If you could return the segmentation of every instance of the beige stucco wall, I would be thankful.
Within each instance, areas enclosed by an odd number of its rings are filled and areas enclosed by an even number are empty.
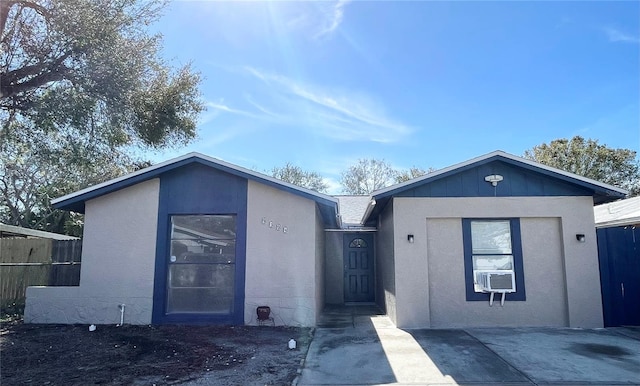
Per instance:
[[[125,324],[150,324],[152,308],[159,191],[159,179],[152,179],[86,202],[80,287],[28,287],[24,321],[31,323],[76,323],[115,324],[120,322],[119,304],[125,304]]]
[[[393,218],[393,205],[388,205],[379,217],[377,237],[376,238],[376,270],[377,302],[380,307],[384,309],[386,313],[393,322],[397,324],[396,277],[395,273],[396,271],[394,249],[395,242],[394,239],[395,236]]]
[[[522,197],[484,198],[396,198],[393,202],[394,240],[397,312],[396,325],[402,327],[539,326],[602,327],[602,315],[596,240],[591,197]],[[523,302],[509,301],[502,308],[497,301],[491,308],[487,302],[466,301],[464,278],[464,260],[461,218],[493,218],[520,217],[525,281],[527,300]],[[580,244],[575,237],[578,232],[586,235],[586,242]],[[412,245],[406,241],[407,234],[415,234],[415,241]]]
[[[256,324],[256,306],[270,306],[276,325],[309,326],[315,325],[317,314],[317,285],[321,286],[323,282],[317,283],[316,268],[317,250],[315,245],[320,234],[317,230],[318,222],[315,202],[250,180],[248,186],[246,270],[245,291],[245,324]],[[268,226],[273,221],[273,227]],[[287,227],[287,232],[282,231]]]
[[[326,304],[340,305],[344,303],[344,274],[343,251],[343,244],[344,232],[327,231],[325,235],[325,254],[326,258],[325,267],[325,300]]]
[[[321,214],[316,204],[315,229],[315,304],[316,318],[315,322],[317,322],[321,314],[325,304],[325,256],[325,238],[324,225]]]

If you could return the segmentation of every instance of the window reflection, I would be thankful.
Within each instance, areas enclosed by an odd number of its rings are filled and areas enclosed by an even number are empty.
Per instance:
[[[167,281],[168,292],[167,301],[167,313],[198,313],[229,314],[233,313],[236,249],[236,215],[176,215],[171,217],[171,234],[169,267]]]

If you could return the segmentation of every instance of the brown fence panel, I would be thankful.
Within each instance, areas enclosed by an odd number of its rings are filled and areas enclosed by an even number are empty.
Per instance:
[[[14,303],[20,304],[24,302],[25,294],[27,286],[47,285],[48,281],[50,268],[52,243],[50,239],[31,239],[5,238],[0,240],[0,303],[3,308]]]
[[[0,305],[3,309],[14,304],[24,304],[27,286],[78,286],[80,277],[82,240],[67,240],[61,241],[46,239],[0,238]]]

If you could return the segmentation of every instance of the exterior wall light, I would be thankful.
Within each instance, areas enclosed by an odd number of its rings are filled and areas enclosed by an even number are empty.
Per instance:
[[[585,235],[583,234],[576,234],[576,238],[578,242],[584,243],[585,241]]]
[[[408,234],[407,239],[409,243],[414,243],[414,235],[412,234]]]
[[[502,175],[494,174],[493,175],[489,175],[485,177],[485,181],[488,182],[489,182],[493,185],[492,186],[496,187],[498,183],[502,181],[504,179]]]

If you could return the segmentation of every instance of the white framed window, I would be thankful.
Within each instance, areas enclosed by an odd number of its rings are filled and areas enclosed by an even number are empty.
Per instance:
[[[526,300],[520,229],[520,222],[518,218],[496,219],[481,219],[462,219],[464,250],[466,296],[467,300],[486,300],[488,295],[486,289],[488,279],[502,281],[501,285],[508,287],[515,287],[516,291],[507,295],[507,300]],[[507,281],[513,285],[508,285]]]

